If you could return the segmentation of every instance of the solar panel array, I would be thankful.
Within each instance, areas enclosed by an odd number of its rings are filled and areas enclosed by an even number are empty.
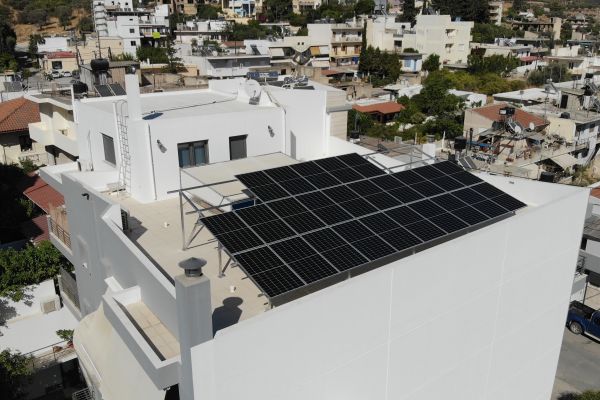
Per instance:
[[[257,197],[259,204],[251,207],[203,218],[203,223],[260,289],[271,299],[306,287],[327,278],[345,274],[352,270],[385,259],[400,258],[433,241],[440,241],[478,227],[484,223],[510,215],[525,204],[448,161],[395,173],[388,174],[356,153],[239,175],[237,178]]]
[[[126,93],[122,86],[118,83],[113,83],[109,84],[93,85],[99,96],[103,97],[118,96],[125,95]]]

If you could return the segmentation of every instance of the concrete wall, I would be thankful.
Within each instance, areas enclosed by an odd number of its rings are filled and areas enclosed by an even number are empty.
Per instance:
[[[36,164],[45,164],[47,161],[46,153],[43,145],[34,141],[31,150],[22,151],[19,142],[19,136],[24,135],[29,136],[28,131],[22,132],[6,133],[0,134],[0,161],[6,164],[15,163],[19,163],[21,158],[27,158],[31,160]]]
[[[561,344],[587,199],[587,191],[534,182],[485,177],[493,183],[535,205],[506,220],[320,291],[220,331],[213,340],[193,348],[195,398],[200,399],[381,399],[451,399],[496,400],[512,398],[546,400],[550,397]],[[558,213],[566,217],[557,225],[555,217]]]

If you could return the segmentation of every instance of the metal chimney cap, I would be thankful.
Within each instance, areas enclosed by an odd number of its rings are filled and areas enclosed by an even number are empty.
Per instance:
[[[178,263],[178,266],[184,269],[186,277],[197,277],[202,276],[202,267],[207,264],[207,261],[201,258],[192,257]]]

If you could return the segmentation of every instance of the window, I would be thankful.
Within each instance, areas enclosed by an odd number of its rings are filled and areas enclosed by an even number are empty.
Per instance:
[[[101,133],[103,142],[104,154],[105,161],[113,165],[116,165],[116,161],[114,143],[113,138],[104,134],[102,134]]]
[[[209,163],[208,152],[208,141],[199,141],[195,142],[184,143],[178,144],[178,150],[179,164],[180,168],[185,168],[190,167],[197,166]]]
[[[242,135],[229,138],[230,160],[245,158],[247,157],[247,153],[246,144],[247,135]]]
[[[135,29],[134,28],[130,28],[129,31],[129,33],[133,33],[131,34],[135,33]]]
[[[135,41],[131,41],[130,44],[132,46],[136,46],[136,42]]]
[[[62,70],[62,61],[52,61],[52,69],[55,70]]]
[[[19,136],[19,140],[20,150],[23,152],[32,150],[32,140],[28,134],[27,135],[23,135]]]

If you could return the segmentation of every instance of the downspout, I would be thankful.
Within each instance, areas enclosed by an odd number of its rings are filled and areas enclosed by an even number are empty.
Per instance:
[[[283,110],[284,114],[284,122],[283,143],[283,150],[284,154],[287,154],[287,113],[286,108],[273,97],[270,92],[268,88],[268,85],[265,85],[264,88],[270,100],[270,101]],[[290,148],[290,152],[291,154],[291,150]]]
[[[151,168],[153,184],[153,188],[154,200],[157,200],[157,193],[156,184],[155,171],[154,160],[153,151],[153,147],[152,143],[153,143],[151,131],[150,126],[149,124],[146,124],[148,133],[150,150],[151,162]]]

